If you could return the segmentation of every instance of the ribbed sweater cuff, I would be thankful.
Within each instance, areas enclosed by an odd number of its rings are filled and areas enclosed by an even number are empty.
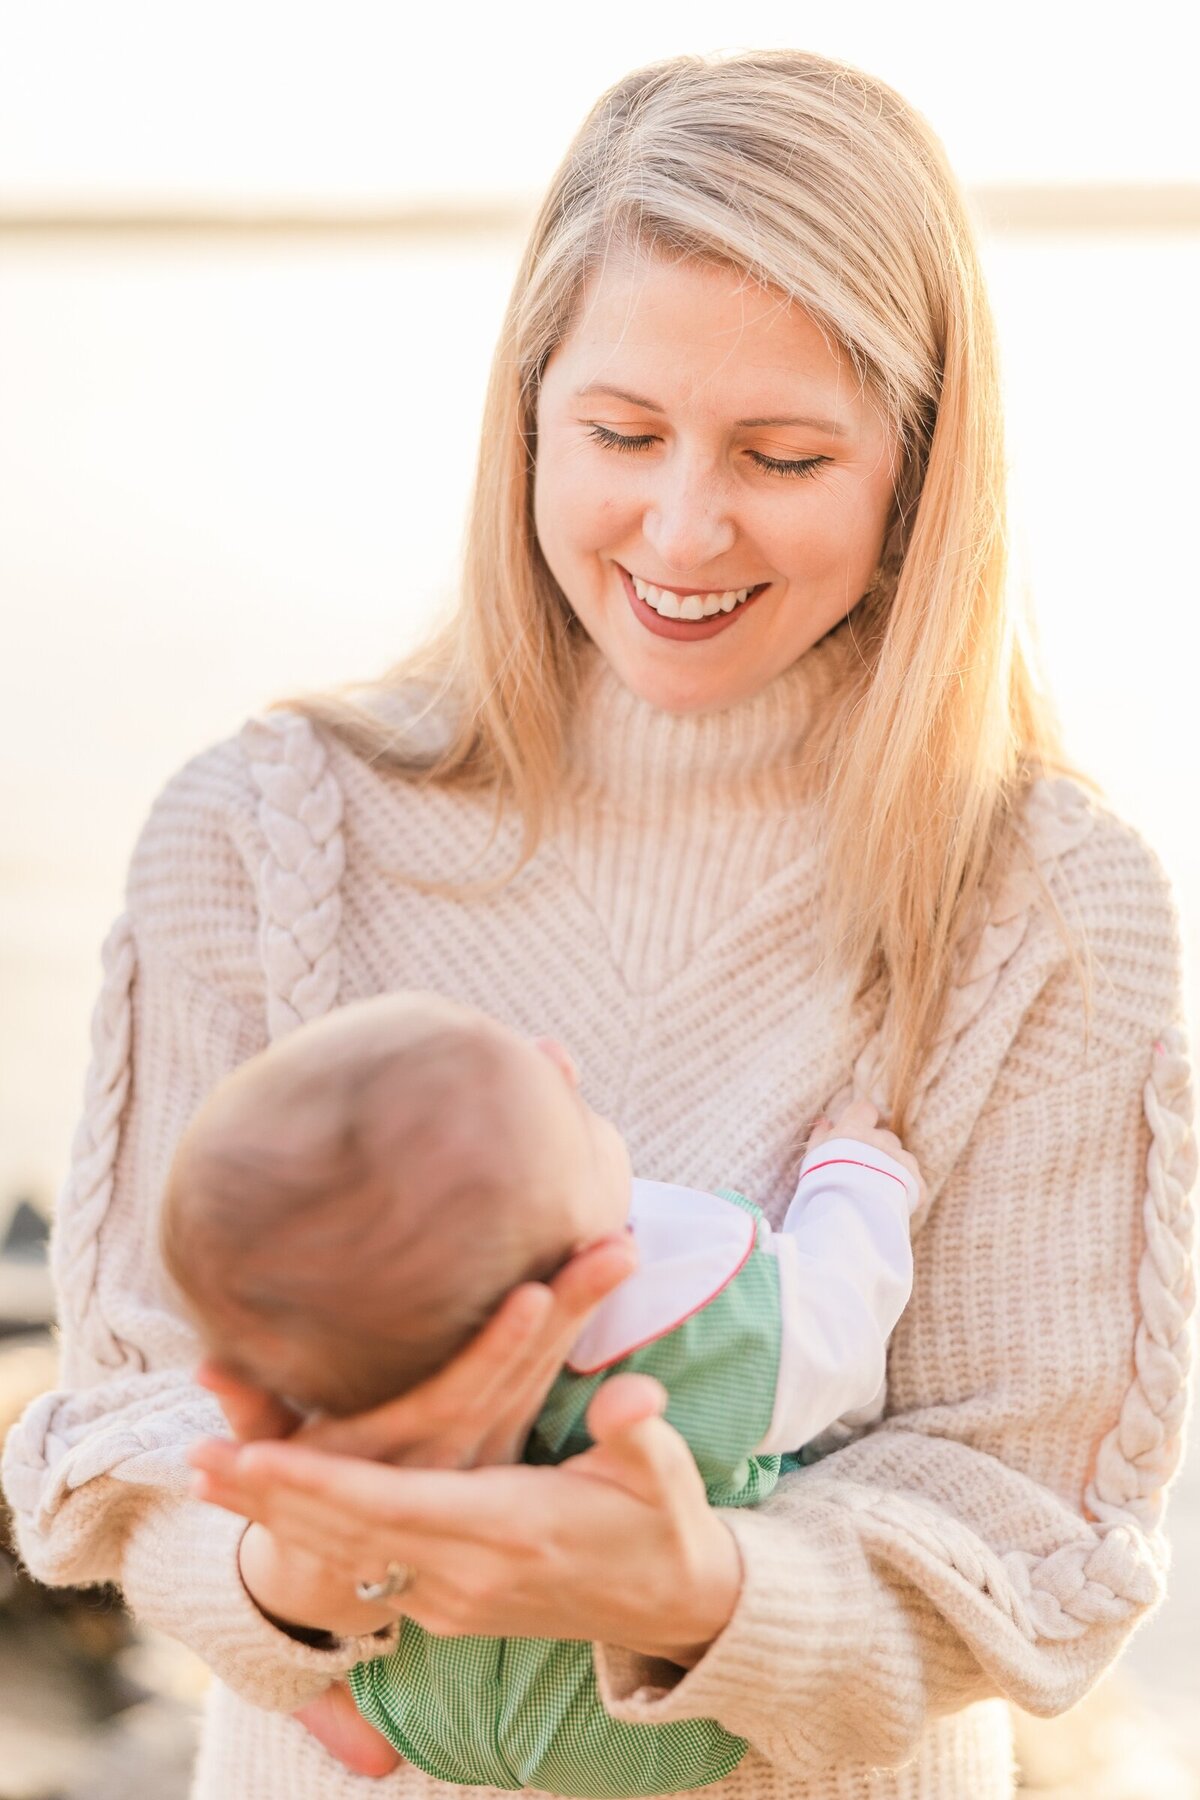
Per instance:
[[[386,1653],[395,1646],[399,1626],[387,1634],[341,1639],[330,1650],[309,1648],[272,1625],[258,1609],[243,1584],[238,1567],[238,1548],[247,1522],[199,1501],[170,1499],[146,1509],[127,1542],[121,1581],[133,1613],[188,1645],[222,1682],[253,1704],[274,1710],[293,1711],[360,1661]]]
[[[743,1586],[733,1616],[698,1663],[690,1671],[611,1646],[594,1646],[597,1683],[606,1710],[616,1719],[639,1723],[659,1723],[688,1718],[714,1718],[729,1731],[759,1744],[766,1721],[782,1705],[793,1715],[840,1685],[841,1673],[868,1654],[871,1624],[866,1609],[846,1608],[847,1593],[856,1585],[841,1562],[851,1547],[835,1528],[824,1543],[819,1532],[747,1510],[723,1509],[721,1515],[736,1537],[743,1565]]]

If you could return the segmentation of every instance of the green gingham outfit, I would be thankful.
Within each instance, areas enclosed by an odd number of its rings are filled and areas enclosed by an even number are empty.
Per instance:
[[[682,1791],[718,1781],[740,1761],[747,1744],[705,1718],[656,1726],[621,1723],[605,1713],[596,1688],[591,1645],[582,1641],[432,1635],[407,1618],[395,1652],[358,1665],[348,1678],[359,1709],[408,1760],[444,1782],[517,1790],[533,1787],[561,1796],[633,1797]],[[779,1365],[781,1328],[779,1278],[775,1258],[758,1246],[760,1210],[740,1194],[724,1188],[719,1195],[750,1213],[756,1222],[754,1243],[746,1259],[713,1299],[673,1328],[596,1373],[560,1372],[535,1425],[526,1453],[529,1463],[558,1463],[589,1448],[585,1411],[599,1385],[613,1374],[635,1370],[655,1376],[668,1391],[667,1419],[689,1443],[713,1506],[755,1505],[773,1490],[784,1458],[753,1453],[770,1431]]]
[[[865,1406],[877,1417],[888,1337],[911,1291],[912,1267],[908,1220],[918,1192],[913,1175],[880,1150],[836,1137],[807,1151],[784,1225],[774,1234],[755,1205],[731,1188],[714,1194],[635,1180],[629,1218],[639,1249],[638,1269],[597,1307],[546,1399],[527,1446],[526,1461],[558,1464],[590,1447],[585,1412],[600,1383],[618,1372],[643,1371],[660,1380],[668,1395],[666,1418],[688,1442],[714,1507],[757,1505],[832,1424]],[[609,1800],[682,1792],[718,1781],[735,1767],[748,1746],[709,1718],[652,1725],[614,1720],[599,1701],[590,1643],[564,1640],[434,1636],[406,1618],[396,1650],[355,1667],[349,1681],[360,1710],[410,1762],[438,1779],[458,1784]]]

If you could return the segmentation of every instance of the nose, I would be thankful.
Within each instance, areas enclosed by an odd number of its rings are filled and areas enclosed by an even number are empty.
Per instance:
[[[736,528],[729,516],[721,482],[696,462],[682,457],[656,471],[659,478],[644,512],[643,534],[661,565],[663,573],[687,577],[695,571],[703,571],[730,549],[736,539]]]

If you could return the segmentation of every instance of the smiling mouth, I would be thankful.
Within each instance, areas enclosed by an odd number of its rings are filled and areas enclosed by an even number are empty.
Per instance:
[[[732,612],[762,591],[768,583],[732,590],[680,594],[645,581],[626,569],[627,575],[638,598],[662,618],[694,622]]]

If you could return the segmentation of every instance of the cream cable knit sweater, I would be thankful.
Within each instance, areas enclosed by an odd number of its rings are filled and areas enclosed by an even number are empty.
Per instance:
[[[826,1001],[816,932],[822,877],[815,813],[796,799],[793,752],[838,672],[835,637],[751,701],[720,715],[677,719],[644,706],[596,662],[577,726],[563,823],[513,885],[481,903],[418,896],[392,872],[460,869],[487,837],[487,806],[373,770],[293,716],[269,716],[187,764],[158,800],[133,857],[126,912],[107,940],[85,1108],[57,1226],[56,1262],[63,1314],[63,1388],[36,1403],[9,1437],[4,1474],[29,1568],[49,1583],[119,1578],[138,1614],[193,1646],[216,1673],[195,1791],[201,1800],[336,1800],[367,1792],[285,1715],[363,1651],[300,1648],[261,1619],[236,1577],[237,1521],[188,1498],[181,1446],[218,1425],[211,1402],[188,1379],[195,1346],[171,1307],[155,1251],[154,1211],[173,1144],[198,1101],[220,1075],[275,1035],[348,999],[403,985],[429,985],[573,1046],[591,1102],[621,1123],[640,1174],[704,1187],[731,1181],[780,1216],[810,1121],[842,1091],[876,1084],[877,997],[843,1015]],[[754,1748],[719,1792],[730,1800],[989,1799],[1011,1792],[1006,1695],[1037,1711],[1065,1707],[1094,1680],[1163,1588],[1162,1493],[1178,1457],[1192,1297],[1188,1192],[1193,1175],[1176,923],[1161,870],[1136,835],[1064,781],[1036,789],[1025,820],[1028,855],[1013,860],[971,953],[924,1086],[911,1138],[932,1196],[916,1240],[916,1291],[892,1341],[886,1419],[792,1479],[760,1511],[728,1514],[745,1562],[745,1590],[729,1627],[688,1675],[614,1649],[596,1649],[603,1694],[614,1713],[631,1720],[713,1715]],[[1097,980],[1089,1043],[1076,980],[1043,899],[1043,883],[1090,936]],[[383,1797],[462,1793],[404,1769],[368,1790]],[[496,868],[512,842],[506,831],[484,860]]]

